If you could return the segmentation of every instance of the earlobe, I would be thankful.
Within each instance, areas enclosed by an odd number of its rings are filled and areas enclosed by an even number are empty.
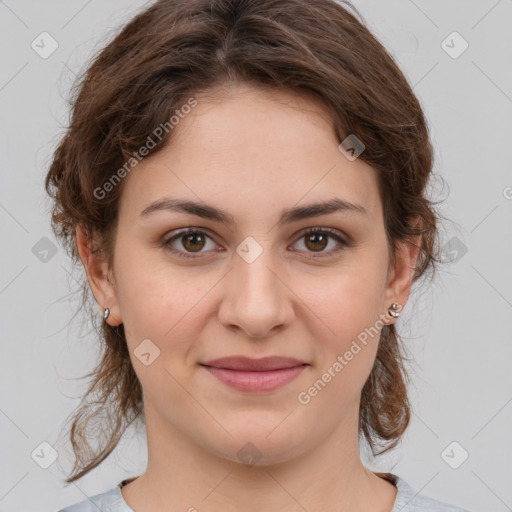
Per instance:
[[[117,325],[122,323],[118,306],[118,302],[114,279],[109,276],[108,262],[103,251],[99,250],[92,237],[85,232],[80,226],[76,226],[76,241],[79,254],[86,273],[90,288],[99,306],[102,315],[105,321],[111,325]],[[110,312],[105,316],[105,308]]]
[[[391,277],[387,284],[386,295],[386,303],[387,309],[391,303],[398,303],[401,311],[405,305],[409,297],[412,285],[421,242],[421,235],[417,235],[399,243],[397,247],[395,262],[389,273]]]

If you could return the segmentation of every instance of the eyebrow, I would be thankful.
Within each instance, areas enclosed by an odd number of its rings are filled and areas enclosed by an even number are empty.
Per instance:
[[[213,206],[198,202],[187,200],[164,197],[155,201],[148,206],[141,212],[140,216],[145,217],[153,213],[160,211],[172,211],[191,214],[206,219],[217,221],[227,225],[234,225],[235,223],[233,216],[226,212]],[[367,210],[361,205],[337,198],[328,201],[315,203],[304,206],[295,207],[282,210],[278,224],[283,225],[309,218],[337,212],[356,213],[362,215],[368,216]]]

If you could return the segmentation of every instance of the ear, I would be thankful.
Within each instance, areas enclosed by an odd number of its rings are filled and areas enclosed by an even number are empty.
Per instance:
[[[76,229],[76,239],[78,251],[86,272],[89,284],[95,298],[99,305],[102,315],[105,308],[109,308],[110,312],[106,322],[114,326],[122,323],[122,319],[120,314],[116,289],[112,269],[108,269],[108,264],[105,253],[99,250],[93,250],[94,246],[93,241],[79,225]]]
[[[396,254],[395,262],[390,264],[385,294],[385,301],[384,305],[386,312],[386,318],[390,319],[389,323],[393,323],[394,318],[388,315],[387,312],[392,303],[399,303],[399,312],[403,309],[408,299],[410,293],[421,242],[421,235],[416,235],[398,243]],[[416,218],[412,224],[416,227],[421,226],[421,218]]]

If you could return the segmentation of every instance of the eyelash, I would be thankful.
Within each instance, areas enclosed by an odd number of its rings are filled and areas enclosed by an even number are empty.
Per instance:
[[[350,243],[343,239],[337,232],[327,228],[308,228],[303,231],[295,243],[302,239],[304,237],[310,234],[325,234],[334,239],[341,245],[341,247],[327,252],[321,252],[316,255],[310,256],[314,258],[323,258],[337,253],[345,248],[350,246]],[[191,256],[190,253],[185,252],[176,249],[171,245],[173,241],[189,234],[199,233],[213,240],[207,233],[199,229],[189,228],[182,230],[170,238],[164,241],[163,245],[179,257],[193,259],[201,258],[201,256]]]

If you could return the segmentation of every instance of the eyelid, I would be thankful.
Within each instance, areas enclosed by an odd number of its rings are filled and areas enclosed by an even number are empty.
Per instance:
[[[306,228],[300,231],[298,235],[297,240],[307,234],[320,232],[321,233],[326,233],[330,235],[342,243],[348,245],[350,244],[348,237],[341,232],[337,230],[330,228],[318,226],[315,226]]]

